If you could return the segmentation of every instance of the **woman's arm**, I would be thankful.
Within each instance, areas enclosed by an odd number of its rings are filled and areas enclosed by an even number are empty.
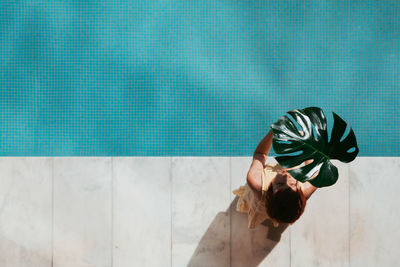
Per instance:
[[[247,175],[247,184],[256,192],[261,196],[262,184],[262,173],[265,166],[265,162],[266,160],[272,144],[273,134],[271,129],[266,136],[262,139],[256,148],[253,154],[253,160]],[[302,186],[302,190],[307,200],[314,192],[318,188],[307,182],[305,182]],[[305,165],[309,164],[314,160],[310,159],[305,161]],[[320,172],[318,171],[311,177],[314,178]],[[286,170],[288,170],[300,167],[297,166]],[[304,133],[300,131],[303,136]]]
[[[254,155],[259,155],[259,157],[263,159],[263,165],[264,165],[266,160],[272,144],[273,134],[272,130],[270,130],[267,134],[267,135],[263,137],[263,138],[259,143],[256,148],[253,154]]]
[[[315,192],[317,188],[307,181],[301,184],[302,191],[306,199],[307,199]],[[310,160],[306,160],[303,165],[307,165],[314,161],[311,158]],[[302,166],[300,165],[295,167],[284,169],[286,170],[290,170],[294,169],[299,168]],[[312,179],[316,177],[319,173],[319,169],[318,171],[309,179]]]
[[[303,193],[307,200],[316,190],[318,188],[314,186],[308,182],[304,182],[306,183],[303,183],[302,188]],[[306,165],[312,162],[314,160],[310,159],[305,161],[305,165]],[[319,170],[310,178],[312,179],[318,175],[319,174]]]
[[[262,184],[262,174],[266,160],[272,144],[272,140],[273,136],[272,130],[270,130],[267,135],[263,138],[257,146],[253,154],[253,160],[247,175],[247,182],[250,187],[256,192],[258,192],[261,196]]]

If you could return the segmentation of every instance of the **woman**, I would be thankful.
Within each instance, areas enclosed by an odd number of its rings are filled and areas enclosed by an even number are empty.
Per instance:
[[[269,152],[272,144],[273,134],[271,129],[257,146],[253,155],[253,160],[247,175],[247,184],[232,192],[239,197],[236,209],[240,212],[248,212],[248,227],[253,228],[269,218],[277,227],[280,223],[293,223],[300,217],[304,210],[307,200],[317,188],[312,185],[308,182],[302,183],[294,179],[287,171],[296,168],[301,167],[301,165],[290,169],[285,169],[278,164],[265,164]],[[309,164],[314,160],[308,160],[303,164]],[[319,171],[313,175],[311,179],[318,175]],[[305,133],[300,132],[302,136]]]

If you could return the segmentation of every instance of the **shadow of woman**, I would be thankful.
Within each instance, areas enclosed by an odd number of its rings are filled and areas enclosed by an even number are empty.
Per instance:
[[[210,225],[205,233],[202,237],[187,266],[194,267],[207,266],[237,266],[256,267],[263,261],[274,248],[280,240],[282,234],[288,226],[288,224],[281,224],[277,227],[274,227],[272,221],[267,220],[253,229],[248,229],[248,220],[247,213],[241,213],[236,211],[236,205],[238,198],[237,196],[232,202],[226,212],[219,212]]]

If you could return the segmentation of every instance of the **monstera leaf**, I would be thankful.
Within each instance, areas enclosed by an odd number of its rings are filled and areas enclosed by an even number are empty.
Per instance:
[[[295,179],[301,182],[309,181],[313,185],[317,187],[324,187],[332,185],[338,180],[338,170],[330,161],[330,159],[337,159],[343,162],[350,162],[355,159],[359,151],[354,133],[351,127],[349,133],[346,138],[342,138],[345,132],[347,126],[346,122],[333,112],[334,122],[330,140],[328,141],[326,118],[321,108],[316,107],[311,107],[303,109],[294,110],[287,112],[298,124],[302,129],[298,129],[294,122],[287,116],[283,116],[271,125],[273,136],[273,148],[276,153],[284,155],[275,158],[283,168],[291,168],[299,165],[309,159],[313,159],[313,163],[288,171]],[[319,174],[311,180],[310,178],[319,170]],[[303,136],[300,131],[304,132]]]

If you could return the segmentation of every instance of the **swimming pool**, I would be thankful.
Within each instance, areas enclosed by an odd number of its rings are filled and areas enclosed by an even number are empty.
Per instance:
[[[267,132],[270,124],[291,109],[318,106],[325,110],[331,128],[333,110],[354,129],[360,150],[359,156],[400,156],[400,84],[399,80],[400,46],[400,4],[395,1],[376,2],[294,1],[201,1],[197,2],[181,1],[111,1],[97,2],[22,1],[14,3],[0,3],[0,32],[0,156],[250,156],[258,142]]]

